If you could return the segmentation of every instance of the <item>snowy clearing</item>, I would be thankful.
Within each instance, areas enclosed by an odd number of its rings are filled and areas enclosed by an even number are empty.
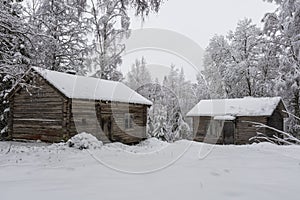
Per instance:
[[[89,199],[141,199],[145,200],[162,199],[237,199],[241,200],[248,199],[299,199],[300,161],[300,146],[278,146],[266,143],[243,146],[216,146],[186,141],[180,141],[173,144],[169,144],[155,139],[149,139],[136,146],[128,146],[120,143],[108,144],[101,147],[81,150],[68,147],[65,143],[51,145],[42,143],[0,142],[0,192],[2,200],[27,199],[50,199],[71,199],[76,200]]]

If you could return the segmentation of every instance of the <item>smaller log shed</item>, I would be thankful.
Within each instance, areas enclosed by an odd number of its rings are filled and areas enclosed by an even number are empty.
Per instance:
[[[280,130],[284,130],[284,118],[288,117],[284,103],[280,97],[266,97],[262,98],[246,97],[245,98],[231,99],[202,100],[186,115],[193,118],[193,125],[194,139],[195,141],[221,144],[247,144],[251,143],[251,138],[257,135],[258,132],[271,137],[275,134],[278,136],[282,137],[275,132],[269,129],[255,127],[251,122],[257,122]]]
[[[33,67],[26,72],[23,78],[23,83],[18,83],[9,94],[7,98],[10,104],[9,129],[9,138],[17,140],[39,140],[49,142],[58,142],[67,140],[78,133],[85,132],[92,134],[105,143],[117,141],[127,144],[137,143],[146,138],[147,110],[152,104],[152,102],[143,97],[122,83],[58,72],[35,67]]]

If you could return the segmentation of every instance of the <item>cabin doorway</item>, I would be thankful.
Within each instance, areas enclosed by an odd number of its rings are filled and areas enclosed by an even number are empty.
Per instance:
[[[111,116],[102,116],[101,119],[101,126],[102,130],[107,138],[111,141],[112,141],[112,121]]]
[[[234,144],[234,137],[235,125],[233,121],[226,121],[224,122],[223,133],[223,142],[225,145]]]

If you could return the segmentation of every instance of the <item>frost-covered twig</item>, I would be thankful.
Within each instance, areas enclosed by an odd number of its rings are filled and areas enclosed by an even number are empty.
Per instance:
[[[290,142],[275,135],[272,136],[279,142],[286,145],[291,145],[295,143]]]
[[[274,140],[272,139],[274,138],[270,138],[266,135],[262,133],[258,132],[257,131],[257,136],[255,136],[249,139],[251,141],[255,140],[255,141],[259,142],[263,140],[264,140],[271,143],[275,144]]]
[[[284,136],[282,137],[284,138],[279,138],[278,136],[274,135],[271,137],[270,137],[258,132],[258,135],[250,139],[250,140],[257,139],[264,139],[268,141],[278,142],[281,143],[289,145],[292,144],[300,144],[300,140],[292,135],[292,134],[285,132],[281,130],[279,130],[273,127],[269,126],[268,125],[256,122],[248,121],[242,121],[249,123],[254,124],[255,127],[262,128],[266,128],[274,131]],[[263,137],[261,136],[264,135]]]
[[[300,118],[293,114],[289,112],[283,110],[282,112],[283,112],[291,116],[300,121]]]

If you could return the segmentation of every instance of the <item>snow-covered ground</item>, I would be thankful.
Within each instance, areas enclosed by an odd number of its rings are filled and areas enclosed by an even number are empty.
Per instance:
[[[300,146],[277,146],[266,143],[242,146],[216,146],[186,141],[180,141],[173,144],[169,144],[155,139],[149,139],[136,146],[127,146],[119,143],[109,144],[104,146],[91,142],[88,149],[79,150],[75,144],[72,148],[65,144],[56,144],[52,145],[41,143],[0,142],[0,200],[28,199],[32,200],[85,199],[90,200],[97,199],[140,199],[144,200],[163,199],[223,199],[236,199],[240,200],[249,199],[299,199],[300,165]]]

